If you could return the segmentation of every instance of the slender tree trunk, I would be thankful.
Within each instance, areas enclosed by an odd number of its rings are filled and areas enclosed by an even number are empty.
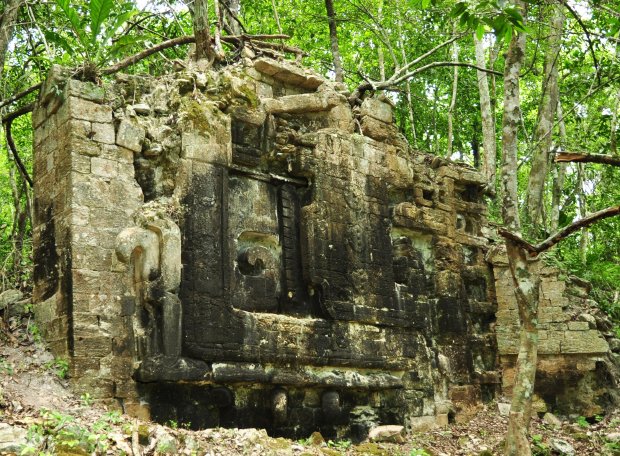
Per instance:
[[[405,83],[407,104],[409,121],[412,133],[413,146],[417,149],[417,137],[415,125],[415,118],[412,99],[411,84],[408,78]],[[402,23],[400,18],[398,18],[397,21],[399,36],[398,43],[400,48],[402,59],[402,65],[405,66],[408,64],[407,56],[403,39]]]
[[[477,71],[478,85],[479,90],[484,152],[484,173],[489,189],[495,194],[496,169],[497,167],[496,159],[497,155],[496,147],[495,124],[493,109],[491,103],[487,73],[482,71]],[[476,60],[476,64],[481,67],[485,67],[485,59],[483,41],[474,36]]]
[[[520,246],[506,239],[507,254],[511,273],[513,278],[520,319],[520,342],[515,371],[515,375],[506,441],[505,456],[531,456],[530,444],[527,435],[532,409],[532,399],[537,365],[538,343],[538,310],[540,279],[537,274],[531,273],[526,251]]]
[[[617,145],[617,134],[616,130],[619,128],[618,121],[618,116],[620,108],[620,88],[616,90],[615,103],[612,109],[612,117],[610,127],[611,128],[610,135],[610,152],[613,156],[618,154]],[[616,43],[616,59],[620,59],[620,44]]]
[[[617,145],[617,134],[616,130],[618,129],[618,112],[620,109],[620,88],[616,92],[616,98],[614,107],[612,109],[611,129],[610,136],[610,152],[613,156],[618,154]]]
[[[451,157],[453,152],[454,132],[453,125],[454,117],[454,113],[456,105],[456,101],[458,88],[458,67],[454,65],[453,74],[453,79],[451,100],[448,111],[448,126],[447,139],[448,143],[447,148],[447,156]],[[453,44],[453,53],[452,57],[454,62],[458,62],[458,46],[455,41]]]
[[[338,82],[344,82],[342,63],[339,47],[337,32],[337,24],[334,11],[333,0],[325,0],[326,9],[329,27],[330,41],[335,73],[335,80]]]
[[[434,92],[433,106],[432,125],[433,129],[432,144],[429,144],[429,150],[436,155],[439,153],[438,144],[437,124],[438,108],[438,89],[435,85],[433,92]]]
[[[224,29],[230,34],[235,35],[239,35],[243,33],[240,23],[238,20],[240,12],[240,0],[220,0],[222,8],[222,25]]]
[[[587,203],[585,195],[585,168],[584,163],[577,163],[578,170],[577,185],[577,199],[580,217],[583,218],[587,215]],[[587,262],[588,238],[587,227],[581,230],[579,254],[580,261],[584,266]]]
[[[533,140],[534,146],[531,170],[529,175],[526,208],[527,218],[531,228],[541,226],[544,200],[543,198],[548,169],[550,150],[552,138],[553,121],[556,113],[559,94],[558,83],[558,74],[559,56],[564,19],[563,5],[552,4],[553,13],[550,28],[547,51],[545,61],[542,89],[543,93],[538,112],[538,121]]]
[[[526,252],[523,247],[506,238],[506,248],[509,266],[515,286],[515,294],[520,316],[520,346],[515,369],[515,374],[505,451],[506,456],[530,456],[531,452],[527,434],[531,413],[531,401],[533,393],[536,369],[538,339],[537,319],[539,278],[531,273]],[[520,223],[518,211],[517,188],[517,164],[518,134],[520,123],[520,103],[519,74],[525,57],[525,34],[519,33],[512,38],[505,60],[504,83],[504,104],[502,130],[503,157],[502,162],[502,193],[503,199],[502,214],[505,228],[520,235]],[[514,0],[513,4],[525,15],[525,5],[523,0]]]
[[[211,40],[209,28],[208,0],[195,0],[194,5],[193,25],[196,42],[195,60],[207,59],[212,61],[214,58],[214,53],[211,44]]]
[[[216,18],[216,22],[214,38],[214,53],[217,60],[223,60],[225,56],[221,41],[222,24],[223,20],[222,12],[220,2],[219,0],[214,0],[214,13]]]
[[[378,63],[380,72],[380,77],[381,81],[386,81],[385,60],[384,53],[382,44],[380,39],[377,46],[378,59]],[[379,0],[377,18],[378,23],[380,24],[382,20],[383,16],[383,0]]]
[[[505,59],[504,84],[504,103],[502,129],[502,145],[503,149],[502,164],[502,179],[503,203],[502,214],[506,228],[516,232],[520,232],[520,222],[518,208],[517,185],[517,169],[518,133],[520,122],[520,100],[519,73],[523,63],[525,52],[525,36],[522,32],[512,38]],[[514,3],[523,9],[521,0],[514,0]]]
[[[23,0],[9,0],[5,5],[0,18],[0,87],[2,87],[4,63],[5,62],[8,46],[13,36],[14,24],[15,26],[20,7],[26,2]]]
[[[552,205],[550,227],[551,225],[551,232],[555,232],[559,228],[559,224],[562,196],[566,171],[567,163],[555,163],[554,171],[552,197]],[[558,100],[557,109],[557,114],[560,137],[560,145],[563,150],[566,143],[566,127],[563,116],[562,106],[560,100]]]

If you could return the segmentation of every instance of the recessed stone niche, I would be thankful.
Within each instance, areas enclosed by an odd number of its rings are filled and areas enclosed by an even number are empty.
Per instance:
[[[347,437],[362,439],[373,424],[401,424],[415,430],[466,418],[484,400],[494,399],[502,384],[497,358],[495,282],[484,256],[490,243],[482,234],[487,227],[482,175],[472,169],[412,151],[392,123],[391,106],[380,98],[369,98],[353,112],[341,87],[290,63],[261,58],[213,72],[186,71],[158,78],[119,75],[114,83],[99,86],[70,79],[60,67],[52,70],[33,115],[35,131],[35,297],[37,318],[54,353],[70,360],[73,387],[141,417],[191,424],[195,428],[218,426],[266,428],[273,435],[304,438],[317,429],[327,438]]]

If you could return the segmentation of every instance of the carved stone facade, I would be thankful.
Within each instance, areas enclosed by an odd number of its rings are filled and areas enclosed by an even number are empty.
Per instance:
[[[501,328],[507,329],[510,307],[502,274],[494,280],[485,256],[489,246],[482,176],[474,170],[410,150],[393,123],[391,106],[385,99],[371,98],[352,111],[341,87],[291,64],[260,58],[217,72],[187,71],[159,78],[120,75],[114,84],[102,87],[69,79],[56,67],[45,85],[35,111],[35,296],[37,317],[54,352],[71,360],[73,386],[121,406],[128,412],[166,421],[191,422],[193,427],[226,426],[267,428],[272,434],[303,437],[318,429],[327,437],[350,436],[362,438],[371,425],[400,423],[419,429],[466,417],[481,401],[493,399],[501,388],[495,328],[498,301],[505,309],[497,315]],[[502,363],[511,353],[509,339],[498,334]]]

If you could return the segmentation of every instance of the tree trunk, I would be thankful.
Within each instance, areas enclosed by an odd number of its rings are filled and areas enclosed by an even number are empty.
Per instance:
[[[559,94],[558,83],[558,60],[560,49],[562,32],[564,25],[563,5],[555,4],[552,7],[553,11],[544,68],[544,75],[542,83],[542,97],[538,112],[538,120],[533,140],[534,146],[532,164],[528,184],[526,207],[527,219],[530,227],[539,227],[542,221],[543,203],[543,197],[548,168],[554,118],[556,113]]]
[[[578,163],[577,166],[577,200],[579,208],[579,213],[581,218],[585,217],[587,213],[587,205],[584,186],[585,184],[585,167],[583,163]],[[584,266],[587,261],[588,239],[588,235],[587,228],[583,228],[581,232],[579,253],[580,261]]]
[[[407,102],[408,114],[412,135],[413,144],[414,148],[417,148],[417,137],[415,125],[415,117],[413,107],[411,88],[411,84],[408,78],[405,83]],[[397,20],[399,36],[398,43],[400,48],[402,59],[402,65],[406,67],[408,63],[407,56],[403,40],[403,35],[401,18],[399,17]]]
[[[195,0],[194,5],[193,25],[196,42],[195,60],[197,61],[203,59],[214,60],[214,53],[211,44],[211,40],[209,28],[208,9],[208,0]]]
[[[611,128],[610,135],[610,152],[613,156],[618,154],[617,147],[617,135],[616,131],[618,128],[618,115],[620,108],[620,87],[616,92],[615,100],[615,104],[612,108],[612,117],[610,127]],[[616,59],[620,59],[620,45],[618,42],[616,45]]]
[[[386,81],[385,60],[382,44],[380,39],[377,48],[379,69],[380,73],[380,77],[381,81]],[[379,0],[377,17],[377,21],[380,25],[383,17],[383,0]]]
[[[537,330],[538,278],[530,273],[526,252],[523,247],[507,238],[506,245],[509,266],[515,286],[515,293],[521,321],[519,354],[517,360],[508,429],[506,440],[505,454],[511,456],[530,456],[531,452],[527,434],[531,411],[531,401],[533,393],[537,358]],[[502,162],[502,183],[503,197],[502,214],[505,227],[515,233],[520,234],[520,225],[517,195],[517,167],[518,131],[520,123],[520,102],[519,75],[525,55],[525,34],[519,33],[512,38],[505,60],[504,83],[504,104],[502,130],[503,157]],[[523,0],[514,0],[513,4],[525,15],[525,6]]]
[[[489,188],[494,194],[495,190],[496,170],[497,167],[496,158],[497,153],[496,148],[495,121],[490,97],[487,73],[482,71],[477,71],[478,84],[479,90],[482,126],[484,157],[484,173]],[[485,67],[485,60],[484,49],[482,40],[478,40],[474,35],[476,60],[476,64],[481,67]]]
[[[240,12],[240,0],[220,0],[222,8],[222,14],[223,22],[222,26],[229,34],[234,35],[241,35],[243,32],[243,30],[238,19]]]
[[[214,38],[214,54],[217,60],[219,61],[223,60],[225,56],[221,41],[221,37],[223,17],[219,0],[214,0],[214,13],[216,18],[216,22]]]
[[[447,143],[448,141],[447,150],[447,155],[450,159],[453,153],[454,132],[453,129],[454,113],[456,105],[456,101],[458,88],[458,68],[456,65],[453,70],[453,79],[451,100],[448,111],[448,120]],[[453,53],[452,58],[454,62],[458,62],[458,46],[455,41],[453,44]]]
[[[611,129],[610,136],[610,152],[613,156],[618,154],[617,147],[617,134],[616,130],[618,129],[618,112],[620,108],[620,89],[618,89],[616,93],[616,98],[614,107],[612,109]]]
[[[526,251],[519,245],[506,239],[506,246],[509,265],[515,288],[515,294],[519,311],[520,321],[520,338],[519,351],[515,368],[515,373],[505,450],[506,456],[531,456],[531,450],[527,433],[531,416],[531,406],[534,387],[537,363],[538,341],[538,328],[537,323],[540,279],[537,275],[531,273]]]
[[[566,163],[555,163],[553,180],[552,201],[551,218],[550,222],[551,232],[557,231],[559,224],[562,197],[567,165]],[[566,139],[567,135],[566,131],[566,127],[563,116],[562,106],[560,100],[558,100],[557,109],[557,114],[560,137],[560,143],[562,150],[566,143]]]
[[[343,74],[342,61],[340,53],[337,32],[337,24],[334,11],[333,0],[325,0],[325,4],[326,8],[329,27],[330,40],[333,59],[335,75],[335,82],[344,82]]]
[[[4,7],[2,14],[0,17],[0,88],[2,85],[4,64],[8,47],[13,35],[14,26],[16,22],[19,10],[25,0],[8,0]]]
[[[502,129],[502,145],[503,149],[502,164],[502,180],[503,200],[502,215],[506,228],[515,232],[520,232],[520,223],[518,209],[517,186],[517,161],[518,139],[517,135],[520,124],[520,102],[519,73],[524,60],[525,50],[525,34],[519,33],[512,38],[505,59],[504,84],[504,103]],[[523,9],[522,0],[514,0],[514,4]]]

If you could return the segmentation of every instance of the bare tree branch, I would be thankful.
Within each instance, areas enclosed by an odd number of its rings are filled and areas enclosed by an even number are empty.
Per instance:
[[[142,60],[147,57],[168,48],[195,42],[195,36],[185,36],[175,38],[162,42],[135,55],[128,57],[113,65],[101,70],[101,74],[107,75],[115,73]],[[287,39],[291,36],[281,34],[275,35],[247,35],[243,34],[238,36],[222,36],[220,40],[230,43],[237,43],[247,41],[282,39]],[[291,48],[291,52],[297,53],[297,49]]]
[[[557,152],[554,160],[556,163],[565,162],[578,162],[597,163],[609,165],[614,166],[620,166],[620,157],[616,157],[608,155],[598,154],[590,154],[575,152]]]
[[[519,245],[533,257],[549,249],[561,241],[575,232],[588,227],[598,221],[620,214],[620,205],[607,208],[591,214],[576,221],[558,231],[540,243],[533,245],[516,234],[502,228],[497,231],[502,237],[506,238]]]
[[[386,81],[377,82],[366,79],[364,83],[360,84],[355,90],[349,98],[350,103],[354,103],[360,97],[362,93],[368,90],[383,90],[390,89],[420,73],[429,69],[437,67],[442,67],[446,66],[451,67],[464,67],[471,68],[491,74],[502,76],[504,74],[497,71],[478,66],[470,63],[462,62],[446,62],[434,62],[418,68],[407,73],[396,76],[400,73],[395,74]]]
[[[399,69],[397,73],[401,73],[406,71],[410,68],[415,65],[444,47],[461,38],[463,36],[462,34],[453,37],[445,42],[441,43],[428,51],[410,62]]]
[[[4,122],[7,143],[11,151],[16,164],[23,179],[28,183],[31,188],[33,187],[33,182],[26,169],[19,155],[14,141],[12,135],[11,128],[14,117]]]
[[[42,84],[41,82],[39,83],[34,85],[14,95],[9,98],[0,101],[0,108],[1,108],[10,104],[20,99],[37,90],[41,88]]]
[[[592,56],[593,62],[596,72],[597,79],[600,85],[600,71],[598,61],[595,54],[593,44],[591,40],[590,34],[587,28],[583,22],[581,18],[576,12],[568,3],[566,0],[560,0],[560,3],[564,5],[570,13],[575,19],[584,32],[588,43],[588,47]]]
[[[2,117],[2,123],[5,124],[12,121],[21,116],[31,112],[33,111],[35,104],[36,103],[30,103],[30,104],[22,106],[22,107]]]
[[[101,74],[106,75],[113,74],[126,68],[156,53],[169,48],[195,42],[194,36],[182,36],[165,41],[134,55],[130,56],[111,66],[101,70]],[[223,42],[242,45],[245,42],[251,42],[260,47],[272,48],[299,55],[307,55],[304,51],[296,47],[282,44],[277,44],[269,43],[264,40],[277,40],[288,39],[291,37],[283,34],[269,35],[251,35],[244,34],[236,36],[221,36]],[[40,82],[4,100],[0,100],[0,108],[8,105],[41,88],[42,83]]]

